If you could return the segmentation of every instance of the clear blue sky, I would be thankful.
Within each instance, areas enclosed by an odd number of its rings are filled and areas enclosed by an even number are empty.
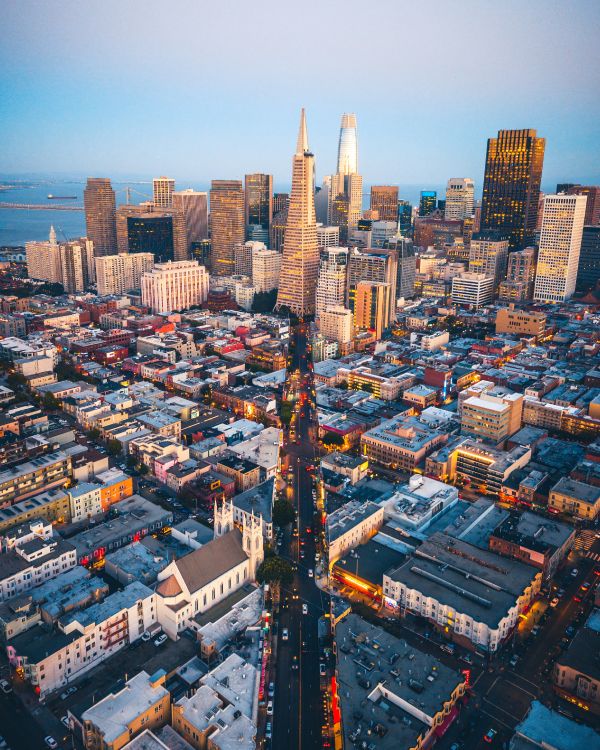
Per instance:
[[[367,184],[381,182],[429,186],[442,184],[449,176],[471,176],[481,188],[486,139],[500,128],[536,128],[547,140],[543,183],[548,187],[561,180],[600,184],[600,3],[596,0],[521,0],[441,2],[314,0],[293,3],[287,0],[160,0],[2,0],[0,7],[0,173],[43,172],[117,176],[163,174],[195,181],[240,177],[248,171],[272,172],[277,183],[288,183],[300,106],[307,107],[309,139],[316,156],[318,179],[334,169],[340,113],[357,112],[359,128],[359,167]]]

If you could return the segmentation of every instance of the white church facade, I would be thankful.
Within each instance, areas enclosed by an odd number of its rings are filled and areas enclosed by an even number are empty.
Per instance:
[[[256,572],[264,557],[263,542],[262,518],[254,516],[244,519],[241,530],[234,525],[234,503],[225,501],[220,507],[215,506],[214,519],[214,539],[198,549],[171,563],[159,574],[156,590],[158,619],[165,633],[172,639],[177,639],[180,632],[189,626],[195,616],[208,610],[249,582],[255,582]]]

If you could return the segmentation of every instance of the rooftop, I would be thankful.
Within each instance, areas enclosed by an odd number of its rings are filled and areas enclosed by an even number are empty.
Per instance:
[[[326,526],[329,543],[333,542],[367,519],[378,514],[382,516],[381,507],[376,503],[369,501],[364,503],[357,500],[351,500],[327,516]]]
[[[574,532],[573,526],[543,517],[530,512],[511,513],[508,518],[502,521],[494,531],[493,536],[521,545],[541,553],[548,551],[553,551],[562,546]]]
[[[376,586],[381,587],[384,573],[392,570],[403,562],[406,556],[392,547],[371,539],[365,544],[349,552],[335,563],[334,567],[353,575]]]
[[[600,746],[600,736],[593,729],[577,723],[548,708],[538,701],[534,700],[526,717],[515,729],[515,734],[511,742],[511,750],[531,750],[532,744],[538,747],[544,747],[550,750],[588,750]]]
[[[131,608],[139,601],[152,596],[152,590],[138,581],[134,581],[121,590],[110,595],[103,601],[94,604],[79,612],[71,612],[60,618],[59,624],[62,629],[66,630],[71,623],[77,624],[83,629],[89,625],[93,625],[104,622],[122,610]]]
[[[600,488],[577,481],[563,476],[552,489],[552,492],[560,493],[586,503],[590,504],[594,504],[600,500]]]
[[[270,523],[272,519],[272,510],[275,488],[275,479],[272,478],[267,481],[253,487],[233,497],[232,501],[235,507],[248,513],[254,512],[255,515],[260,515],[266,523]]]

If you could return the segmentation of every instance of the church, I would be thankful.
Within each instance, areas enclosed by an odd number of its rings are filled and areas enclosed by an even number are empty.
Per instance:
[[[224,501],[220,508],[215,503],[214,518],[214,538],[206,544],[181,558],[170,563],[158,576],[159,581],[156,588],[157,618],[166,634],[173,639],[177,639],[180,632],[189,626],[195,616],[208,610],[249,582],[254,582],[257,569],[263,560],[263,518],[252,515],[244,518],[241,530],[234,525],[234,507],[232,502]]]

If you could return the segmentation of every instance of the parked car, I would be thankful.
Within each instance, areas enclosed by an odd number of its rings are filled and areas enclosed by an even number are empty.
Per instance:
[[[308,607],[306,603],[303,603],[302,606],[302,611],[303,615],[307,615],[308,613]]]
[[[272,736],[272,725],[270,721],[269,720],[266,724],[265,733],[265,737],[269,740]]]
[[[320,662],[319,669],[320,676],[325,676],[326,674],[326,665]]]
[[[314,573],[313,569],[309,569],[308,572],[308,576],[309,578],[313,578],[314,577]]]
[[[46,736],[44,739],[46,746],[52,750],[54,750],[58,748],[58,744],[56,740],[51,736]]]
[[[509,665],[514,668],[517,664],[519,660],[519,656],[516,654],[514,654],[510,660]]]
[[[0,689],[1,689],[3,693],[8,694],[12,692],[12,687],[10,683],[5,679],[1,679],[3,680],[0,680]]]
[[[60,720],[63,725],[68,729],[70,728],[70,724],[69,719],[67,715],[64,715]]]
[[[577,577],[577,576],[579,572],[577,568],[573,568],[571,571],[570,575],[574,578]]]
[[[454,645],[448,644],[443,644],[440,648],[442,649],[441,650],[449,654],[454,654],[455,649]]]
[[[159,635],[154,641],[154,645],[158,647],[162,645],[167,641],[168,637],[167,635],[163,633],[163,634]]]
[[[272,698],[274,696],[275,688],[274,683],[272,682],[270,682],[268,688],[268,692],[269,698]]]
[[[273,701],[271,700],[269,700],[267,704],[266,714],[270,716],[273,715]]]
[[[497,733],[496,729],[490,728],[483,738],[486,743],[492,743],[497,734]]]
[[[142,641],[146,642],[151,640],[152,636],[149,631],[146,630],[142,635],[141,638]]]
[[[551,601],[549,606],[552,608],[556,608],[559,602],[559,598],[555,596]]]

